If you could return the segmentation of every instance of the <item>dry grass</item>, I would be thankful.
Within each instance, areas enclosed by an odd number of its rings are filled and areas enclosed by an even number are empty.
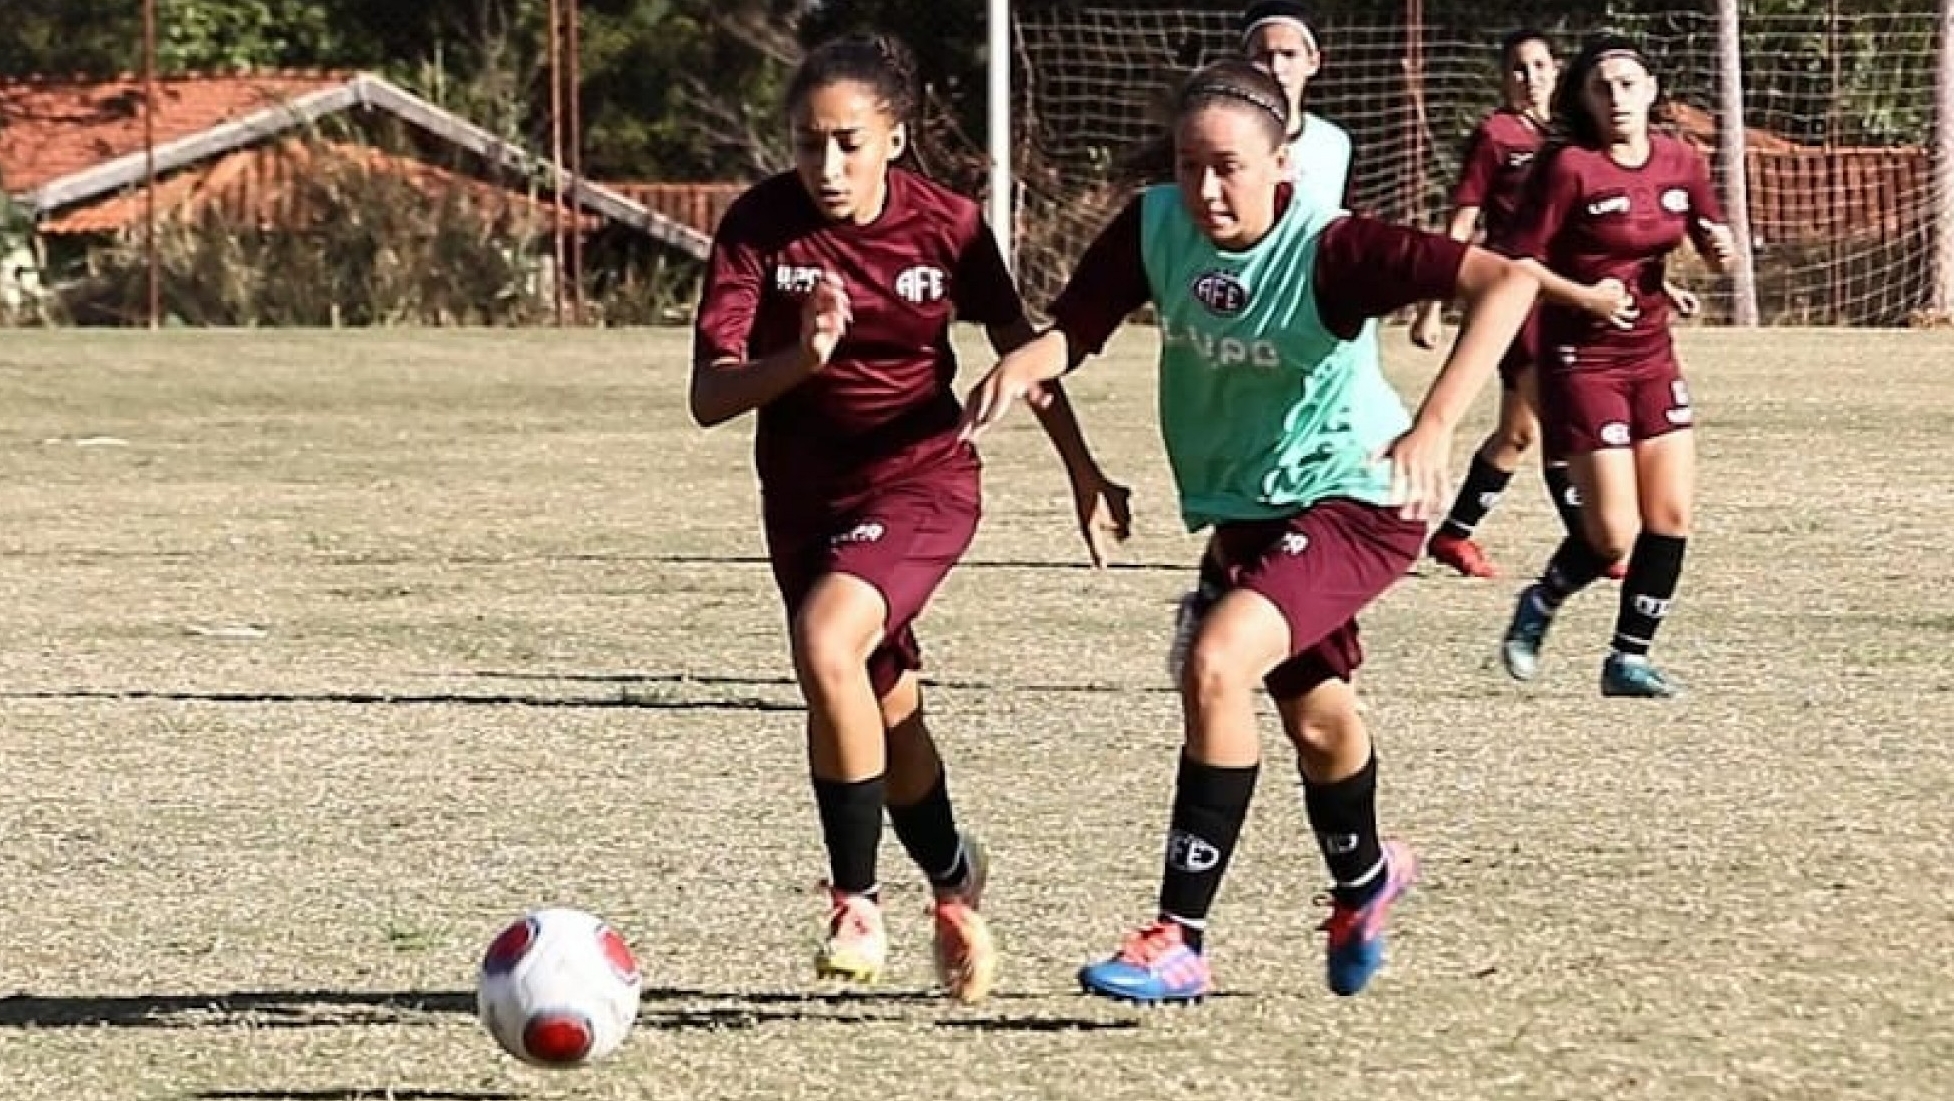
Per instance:
[[[964,1012],[919,996],[927,971],[922,899],[892,841],[885,849],[901,965],[884,995],[828,1001],[806,993],[819,857],[775,600],[759,550],[744,428],[701,434],[684,419],[682,333],[6,334],[0,337],[0,583],[4,850],[0,863],[0,1074],[12,1099],[961,1098],[1475,1098],[1942,1099],[1954,1094],[1954,895],[1946,865],[1954,822],[1954,595],[1940,566],[1954,522],[1954,339],[1945,334],[1689,333],[1684,347],[1707,426],[1701,529],[1661,655],[1696,691],[1675,705],[1600,701],[1593,688],[1613,595],[1599,590],[1573,605],[1537,687],[1516,690],[1490,663],[1513,587],[1425,575],[1401,584],[1368,619],[1366,691],[1386,755],[1387,814],[1427,855],[1429,883],[1401,913],[1391,966],[1369,994],[1342,1002],[1324,992],[1309,900],[1321,877],[1278,751],[1216,918],[1221,998],[1188,1012],[1141,1013],[1077,997],[1070,975],[1149,906],[1178,722],[1159,667],[1167,616],[1197,545],[1177,529],[1151,423],[1150,336],[1134,333],[1075,386],[1094,441],[1140,489],[1144,525],[1120,569],[1083,571],[1055,463],[1026,417],[991,443],[987,526],[925,621],[937,716],[965,816],[992,836],[1000,861],[993,913],[1011,955],[1002,997]],[[613,1064],[568,1076],[524,1070],[498,1055],[471,1017],[473,959],[491,930],[522,907],[559,900],[600,910],[629,933],[650,974],[640,1031]],[[1553,524],[1531,474],[1487,530],[1492,552],[1516,574],[1538,567]],[[1396,372],[1408,382],[1433,365],[1390,332]]]

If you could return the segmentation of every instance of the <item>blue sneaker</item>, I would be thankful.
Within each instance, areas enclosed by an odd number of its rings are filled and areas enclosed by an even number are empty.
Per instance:
[[[1600,675],[1600,690],[1603,697],[1658,698],[1671,698],[1680,694],[1680,688],[1652,665],[1646,657],[1611,652],[1605,661]]]
[[[1161,919],[1127,935],[1117,953],[1105,960],[1083,967],[1077,977],[1085,993],[1142,1004],[1197,1003],[1212,990],[1212,974],[1205,955],[1186,945],[1180,924]]]
[[[1502,658],[1505,669],[1515,680],[1529,681],[1537,674],[1540,648],[1554,615],[1540,599],[1539,586],[1536,582],[1523,591],[1519,597],[1502,645]]]
[[[1400,841],[1391,840],[1384,843],[1385,882],[1382,888],[1363,906],[1350,907],[1332,899],[1332,912],[1319,928],[1328,933],[1326,957],[1328,986],[1338,996],[1350,996],[1362,991],[1384,962],[1385,935],[1384,928],[1392,907],[1410,888],[1417,878],[1418,862],[1411,849]]]

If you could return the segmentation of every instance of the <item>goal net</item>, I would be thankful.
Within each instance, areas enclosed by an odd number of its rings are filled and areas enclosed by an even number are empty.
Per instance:
[[[1906,324],[1928,303],[1935,202],[1931,170],[1936,22],[1932,0],[1908,0],[1913,13],[1828,18],[1825,14],[1750,17],[1743,27],[1748,192],[1760,311],[1765,322],[1791,324]],[[1042,303],[1057,290],[1076,255],[1127,195],[1113,171],[1122,156],[1157,132],[1167,90],[1178,75],[1237,50],[1240,5],[1162,10],[1089,6],[1028,9],[1017,18],[1016,175],[1019,185],[1018,265],[1032,301]],[[1497,39],[1508,29],[1452,16],[1415,25],[1372,17],[1316,25],[1325,65],[1310,89],[1309,108],[1345,127],[1354,141],[1350,204],[1357,210],[1431,227],[1442,225],[1465,136],[1498,99]],[[1719,85],[1716,17],[1699,9],[1614,17],[1606,26],[1641,38],[1665,90],[1669,127],[1716,160]],[[1601,25],[1598,13],[1570,15],[1570,4],[1526,22],[1550,32],[1564,58]],[[1672,263],[1682,280],[1705,291],[1713,317],[1728,310],[1727,281],[1711,280],[1692,256],[1679,254]]]

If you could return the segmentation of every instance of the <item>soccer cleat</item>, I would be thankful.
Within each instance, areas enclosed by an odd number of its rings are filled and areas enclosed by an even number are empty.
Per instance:
[[[1212,985],[1211,970],[1204,954],[1186,945],[1181,925],[1162,918],[1127,935],[1118,951],[1108,959],[1083,967],[1077,975],[1083,991],[1107,998],[1143,1004],[1194,1003],[1208,995]]]
[[[1427,554],[1436,561],[1467,577],[1487,579],[1498,577],[1498,570],[1479,546],[1470,538],[1441,530],[1433,535],[1427,545]]]
[[[1600,692],[1605,697],[1652,698],[1670,698],[1680,694],[1680,688],[1657,669],[1646,657],[1611,652],[1603,664],[1600,679]]]
[[[1354,908],[1332,899],[1332,914],[1318,927],[1327,933],[1326,966],[1328,986],[1338,996],[1350,996],[1362,991],[1384,962],[1385,925],[1393,905],[1406,894],[1417,878],[1418,866],[1414,853],[1404,843],[1392,840],[1384,842],[1385,883],[1370,900]]]
[[[999,952],[980,910],[982,895],[987,884],[989,859],[987,850],[977,835],[967,832],[960,835],[968,871],[963,884],[954,889],[936,891],[931,906],[933,925],[933,956],[938,983],[951,998],[969,1005],[984,1000],[994,987],[1000,964]]]
[[[845,894],[830,890],[831,906],[828,918],[826,936],[816,957],[816,970],[819,978],[867,985],[876,982],[887,962],[887,937],[882,912],[875,900],[866,896]]]
[[[1540,601],[1539,584],[1530,586],[1520,594],[1502,645],[1502,658],[1505,669],[1514,679],[1525,681],[1530,680],[1537,674],[1540,648],[1554,615]]]

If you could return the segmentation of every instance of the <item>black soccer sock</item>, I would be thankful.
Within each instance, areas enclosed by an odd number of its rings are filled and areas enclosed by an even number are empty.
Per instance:
[[[1587,587],[1603,574],[1609,564],[1580,535],[1570,535],[1562,541],[1542,575],[1535,591],[1545,610],[1551,613],[1557,611],[1567,598]]]
[[[1374,752],[1359,771],[1333,783],[1316,783],[1304,777],[1306,813],[1334,883],[1332,893],[1345,905],[1361,906],[1383,888],[1386,881],[1382,843],[1377,820],[1376,800],[1378,765]]]
[[[936,888],[952,888],[961,886],[968,872],[968,861],[956,826],[952,805],[948,796],[946,772],[940,771],[929,791],[917,803],[907,806],[889,805],[888,810],[893,830],[910,858]]]
[[[1565,462],[1550,461],[1543,464],[1543,479],[1549,491],[1550,499],[1567,534],[1572,537],[1581,538],[1583,530],[1581,515],[1582,502],[1579,491],[1573,484],[1569,465]]]
[[[880,841],[885,790],[885,779],[879,775],[868,779],[850,782],[813,778],[813,786],[830,864],[830,886],[837,892],[853,895],[875,895],[877,886],[877,860]]]
[[[1687,537],[1652,534],[1645,531],[1637,538],[1620,597],[1620,605],[1614,631],[1613,649],[1625,655],[1646,656],[1663,619],[1667,615],[1680,578],[1687,545]]]
[[[1183,754],[1180,760],[1159,900],[1159,916],[1181,925],[1187,943],[1198,950],[1202,944],[1206,920],[1246,818],[1260,766],[1228,767],[1201,764]]]
[[[1463,538],[1470,537],[1487,514],[1497,503],[1513,476],[1512,472],[1499,469],[1481,455],[1474,453],[1467,474],[1441,527],[1443,533]]]

